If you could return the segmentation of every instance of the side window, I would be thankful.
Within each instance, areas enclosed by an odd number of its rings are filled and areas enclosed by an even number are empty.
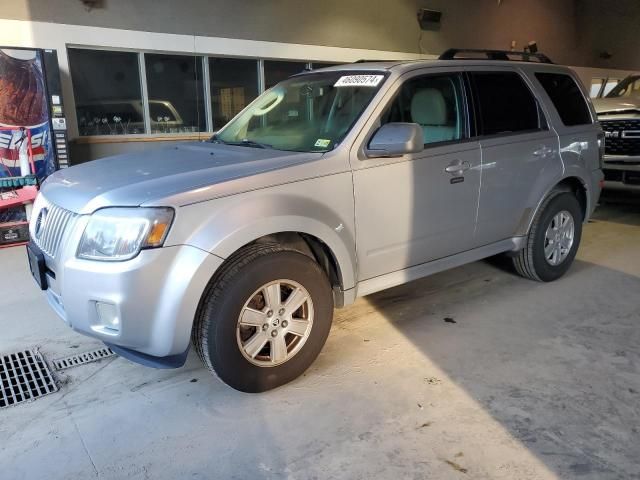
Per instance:
[[[571,126],[589,124],[593,123],[589,109],[580,89],[573,78],[567,74],[545,73],[539,72],[534,75],[542,85],[555,107],[564,125]]]
[[[538,103],[520,75],[515,72],[484,72],[476,73],[470,73],[475,89],[475,101],[477,112],[479,133],[483,135],[491,135],[530,131],[540,129],[540,120]]]
[[[457,74],[451,75],[432,75],[416,77],[405,82],[391,104],[383,115],[381,120],[382,124],[393,122],[406,122],[419,124],[423,129],[425,144],[430,144],[458,140],[463,138],[465,134],[465,120],[461,76]]]
[[[603,91],[603,96],[605,96],[614,88],[615,88],[620,81],[620,79],[618,79],[608,78]]]
[[[603,78],[594,77],[591,81],[590,93],[590,97],[593,98],[598,98],[600,94],[600,92],[605,81],[605,79]]]

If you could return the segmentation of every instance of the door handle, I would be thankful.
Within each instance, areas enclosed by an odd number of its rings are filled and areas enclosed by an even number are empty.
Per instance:
[[[460,175],[467,170],[471,168],[471,164],[467,161],[463,161],[457,160],[452,162],[445,168],[445,172],[455,175]]]

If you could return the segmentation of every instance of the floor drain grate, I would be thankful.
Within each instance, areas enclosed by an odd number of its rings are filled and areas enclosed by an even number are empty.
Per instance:
[[[116,355],[109,347],[102,348],[56,360],[53,361],[53,365],[55,370],[59,371],[93,362],[94,362]]]
[[[38,351],[32,350],[24,351],[0,356],[0,408],[6,407],[37,398],[57,391],[58,389],[52,374],[42,355]]]

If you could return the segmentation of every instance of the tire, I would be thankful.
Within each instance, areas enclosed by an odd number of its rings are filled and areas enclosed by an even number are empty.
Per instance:
[[[536,281],[547,282],[553,281],[564,275],[571,265],[577,252],[581,238],[583,213],[579,202],[575,195],[569,192],[554,191],[544,201],[534,219],[528,235],[526,245],[513,259],[513,264],[519,275]],[[566,218],[566,214],[570,214],[573,225],[572,243],[564,255],[556,254],[554,265],[554,256],[549,261],[545,252],[545,247],[554,250],[548,242],[548,229],[556,226],[559,214],[561,219]],[[568,241],[564,237],[561,241],[566,245]]]
[[[254,393],[270,390],[289,382],[301,375],[314,361],[323,347],[330,331],[333,314],[333,297],[329,281],[325,273],[315,261],[301,252],[275,244],[255,244],[243,248],[231,257],[214,277],[204,295],[195,320],[192,336],[193,343],[204,364],[223,381],[233,388],[243,392]],[[308,299],[294,312],[281,313],[288,304],[287,310],[294,308],[301,299]],[[285,305],[277,309],[269,306],[278,304],[277,295]],[[266,335],[267,339],[263,347],[259,348]]]

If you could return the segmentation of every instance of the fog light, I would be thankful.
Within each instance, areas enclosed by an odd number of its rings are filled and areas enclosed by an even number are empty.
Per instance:
[[[117,335],[120,331],[120,320],[117,308],[114,304],[112,304],[101,302],[96,302],[97,319],[97,323],[90,327],[95,331],[105,334],[112,335]]]

